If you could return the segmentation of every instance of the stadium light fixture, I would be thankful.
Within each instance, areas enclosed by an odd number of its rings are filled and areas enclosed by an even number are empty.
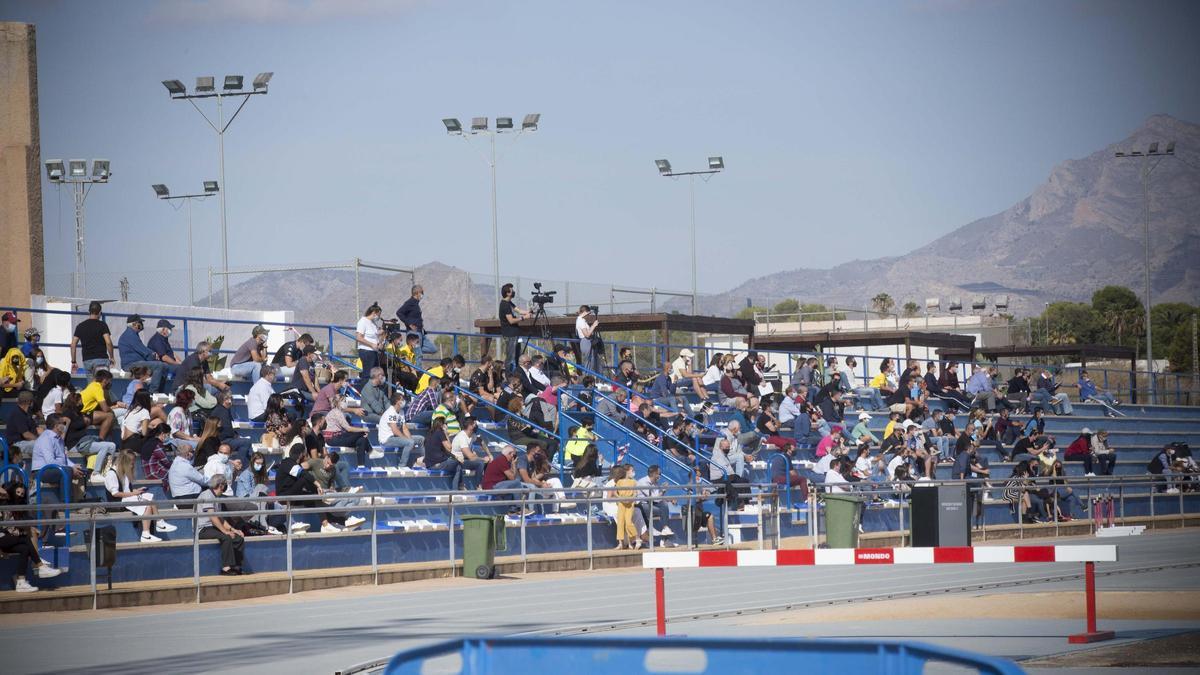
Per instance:
[[[172,99],[185,99],[194,106],[217,135],[219,152],[219,182],[225,185],[224,134],[253,95],[268,93],[267,86],[274,72],[261,72],[253,79],[253,90],[244,90],[244,77],[240,75],[224,75],[222,90],[216,91],[214,76],[197,76],[195,92],[188,94],[181,80],[175,79],[162,81]],[[230,293],[229,289],[228,234],[226,191],[220,189],[221,243],[222,277],[224,296],[224,307],[229,308]],[[199,98],[216,98],[217,112],[215,121],[194,102]],[[224,112],[224,100],[229,97],[242,97],[241,102],[227,121]]]
[[[671,165],[669,161],[665,159],[654,160],[660,175],[669,175],[671,172]]]
[[[982,311],[986,309],[986,297],[978,296],[972,299],[971,307],[973,311]]]
[[[495,296],[497,304],[500,300],[500,290],[501,284],[499,254],[496,177],[496,136],[500,134],[519,136],[527,132],[537,131],[540,114],[532,113],[524,116],[520,129],[515,129],[514,117],[495,117],[495,128],[489,130],[488,117],[470,117],[469,133],[464,133],[463,125],[458,118],[443,118],[442,122],[448,134],[462,137],[466,142],[471,142],[471,137],[482,134],[488,136],[490,152],[483,157],[490,167],[491,179],[491,202],[493,265]]]
[[[714,157],[709,157],[708,161],[710,170],[719,171],[725,169],[724,165],[723,158],[719,156]]]
[[[110,161],[105,159],[95,159],[93,162],[93,167],[92,176],[98,182],[107,182],[110,176]]]
[[[218,182],[211,181],[203,181],[203,193],[186,194],[171,196],[167,187],[163,184],[153,184],[152,187],[158,199],[170,201],[183,200],[187,206],[187,221],[189,288],[189,303],[195,306],[194,283],[194,269],[192,226],[192,201],[208,198],[218,191]]]
[[[78,159],[73,160],[68,160],[68,175],[72,178],[87,177],[87,164],[86,160]]]
[[[157,197],[161,199],[168,198],[169,196],[169,190],[165,184],[153,184],[152,187]]]
[[[65,176],[65,163],[60,159],[45,160],[45,165],[48,179],[53,182],[61,182]]]
[[[1152,172],[1165,157],[1174,157],[1176,141],[1168,140],[1163,151],[1159,151],[1160,141],[1150,142],[1145,153],[1135,148],[1128,152],[1118,151],[1114,153],[1115,158],[1126,159],[1141,157],[1140,177],[1143,195],[1142,214],[1144,229],[1144,273],[1145,295],[1144,302],[1146,341],[1146,359],[1148,371],[1148,391],[1150,403],[1157,403],[1157,390],[1154,369],[1153,342],[1151,312],[1152,303],[1150,239],[1150,182]]]
[[[998,295],[994,300],[994,306],[996,310],[1001,311],[1009,309],[1009,295]]]
[[[702,176],[706,182],[712,175],[725,170],[723,156],[709,156],[707,170],[676,172],[672,170],[671,163],[666,159],[654,160],[660,176],[674,178],[687,176],[689,180],[689,191],[691,223],[691,275],[692,315],[696,314],[698,309],[696,238],[695,213],[695,176]]]
[[[936,297],[925,298],[925,306],[927,311],[936,311],[940,309],[940,298]]]
[[[956,297],[951,299],[949,303],[948,310],[951,312],[961,311],[963,308],[961,298]]]
[[[219,191],[219,185],[217,181],[203,181],[203,188],[205,193],[215,193]]]

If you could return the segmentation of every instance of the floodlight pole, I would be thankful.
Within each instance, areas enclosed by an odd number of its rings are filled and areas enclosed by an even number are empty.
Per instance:
[[[93,184],[108,182],[108,175],[100,177],[86,175],[78,177],[64,175],[60,177],[52,176],[50,181],[57,184],[66,183],[72,185],[75,211],[76,232],[75,271],[72,287],[73,295],[77,298],[83,298],[87,294],[85,257],[86,249],[85,224],[85,204]]]
[[[1135,151],[1128,153],[1117,151],[1114,156],[1120,159],[1141,158],[1140,176],[1143,196],[1144,258],[1146,350],[1148,377],[1148,397],[1151,404],[1156,403],[1157,396],[1154,369],[1151,310],[1152,306],[1151,283],[1150,232],[1150,182],[1151,174],[1165,156],[1174,156],[1174,142],[1170,142],[1164,151],[1157,150],[1157,143],[1153,144],[1153,149],[1146,152]],[[1152,164],[1150,158],[1155,158]]]
[[[695,187],[694,182],[696,176],[705,176],[704,180],[714,174],[719,173],[724,169],[711,169],[699,171],[677,172],[668,171],[659,173],[665,177],[675,178],[687,176],[689,180],[690,227],[691,241],[691,292],[692,296],[691,313],[696,316],[698,310],[697,262],[697,243],[695,212]]]
[[[158,198],[166,201],[183,199],[186,203],[187,213],[188,257],[189,285],[189,306],[195,306],[194,289],[194,266],[193,251],[192,202],[197,199],[206,199],[212,195],[212,193],[205,193],[201,194],[195,194],[172,196],[163,196]]]

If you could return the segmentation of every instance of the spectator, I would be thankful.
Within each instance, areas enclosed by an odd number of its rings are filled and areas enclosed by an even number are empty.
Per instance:
[[[407,409],[406,416],[413,423],[419,425],[429,425],[433,418],[434,410],[439,404],[441,391],[439,378],[431,378],[430,385],[425,388],[423,392],[414,396]],[[520,401],[517,399],[518,411],[520,410]]]
[[[414,461],[424,454],[424,437],[412,434],[407,426],[404,411],[406,399],[402,391],[397,390],[391,397],[391,405],[385,410],[378,423],[377,427],[379,443],[384,448],[399,448],[401,452],[398,466],[402,468],[411,467]]]
[[[1100,475],[1112,476],[1116,460],[1116,449],[1108,444],[1109,431],[1105,430],[1099,430],[1092,437],[1092,453],[1095,458],[1100,470]]]
[[[373,369],[382,364],[381,352],[385,344],[385,339],[381,329],[381,318],[382,310],[378,303],[372,303],[365,311],[363,316],[357,321],[355,338],[360,364],[361,379],[359,384],[360,389],[365,387],[368,379],[373,377]],[[367,420],[373,424],[378,421],[377,415],[375,420]]]
[[[233,397],[229,391],[223,391],[217,396],[218,404],[209,414],[219,421],[219,438],[221,442],[229,444],[233,450],[234,456],[241,458],[247,464],[252,450],[252,444],[250,439],[238,435],[232,416]]]
[[[303,356],[303,351],[305,347],[314,345],[314,340],[310,334],[303,333],[296,340],[286,342],[280,346],[273,356],[271,364],[276,366],[277,372],[284,380],[291,381],[294,370]]]
[[[358,469],[365,469],[368,458],[376,459],[384,457],[381,451],[373,451],[367,436],[370,429],[353,425],[348,420],[341,406],[342,398],[341,394],[334,394],[331,400],[332,407],[324,418],[325,424],[324,437],[326,445],[337,447],[353,448],[356,453]]]
[[[70,344],[72,371],[77,364],[76,357],[76,347],[79,346],[83,369],[94,374],[95,370],[111,368],[113,360],[113,346],[108,325],[100,318],[102,307],[98,301],[91,301],[88,310],[88,318],[76,326]]]
[[[368,424],[378,424],[389,404],[384,369],[376,366],[371,369],[367,381],[361,388],[361,407],[363,411],[363,421]]]
[[[519,337],[520,333],[519,324],[521,320],[529,318],[532,313],[515,305],[515,292],[513,284],[507,283],[501,287],[501,301],[499,305],[498,313],[501,329],[501,336],[503,343],[503,366],[510,369],[515,368],[518,350],[520,344]]]
[[[1176,447],[1172,444],[1167,444],[1151,459],[1147,466],[1148,473],[1161,477],[1155,480],[1159,483],[1154,489],[1155,492],[1162,492],[1166,494],[1178,494],[1179,490],[1172,486],[1170,477],[1173,473],[1172,466]]]
[[[265,344],[268,338],[269,331],[260,324],[252,328],[252,337],[241,344],[229,361],[229,367],[233,376],[253,382],[259,379],[262,366],[266,361],[266,349]]]
[[[229,385],[214,377],[211,371],[210,358],[212,356],[210,343],[203,341],[196,345],[196,349],[182,361],[177,368],[175,378],[177,382],[187,380],[191,383],[194,368],[200,368],[200,381],[199,388],[195,391],[198,403],[204,397],[199,389],[205,389],[212,394],[229,389]]]
[[[215,475],[208,481],[208,488],[199,495],[196,507],[197,513],[209,513],[208,520],[204,521],[198,534],[199,539],[214,539],[219,542],[221,553],[222,565],[220,574],[224,576],[237,576],[243,574],[244,550],[244,539],[243,534],[218,515],[221,511],[220,499],[226,494],[228,482],[224,475]]]
[[[1029,489],[1032,484],[1027,463],[1021,462],[1014,466],[1012,475],[1005,484],[1004,497],[1011,504],[1018,519],[1025,523],[1039,523],[1044,521],[1045,515],[1045,504],[1040,495],[1034,490]]]
[[[46,362],[45,356],[40,348],[34,347],[30,353],[25,355],[23,378],[25,382],[25,387],[32,390],[39,390],[45,379],[52,372],[58,372]],[[17,349],[18,352],[24,354],[24,349]]]
[[[279,440],[287,429],[293,422],[295,418],[290,415],[285,407],[283,397],[279,394],[273,393],[268,397],[264,419],[265,433],[261,442],[271,447],[278,447]]]
[[[988,412],[994,412],[996,408],[996,394],[994,386],[988,371],[977,364],[972,364],[972,374],[966,385],[966,392],[970,401],[970,407],[976,407],[983,402]]]
[[[144,327],[144,320],[137,313],[127,317],[127,327],[118,340],[118,349],[120,354],[122,367],[125,371],[131,371],[133,367],[139,366],[148,370],[150,374],[150,386],[152,391],[161,393],[165,392],[166,376],[163,363],[159,360],[156,353],[143,344],[140,334]]]
[[[543,354],[535,354],[531,357],[528,372],[529,377],[540,386],[539,392],[544,390],[551,385],[551,378],[545,373],[544,368],[545,360]]]
[[[1072,461],[1083,461],[1085,476],[1095,476],[1094,465],[1097,459],[1092,448],[1093,435],[1089,427],[1083,427],[1078,437],[1071,442],[1067,447],[1064,454],[1065,459]]]
[[[14,347],[3,353],[3,357],[0,361],[0,399],[7,397],[16,396],[18,392],[31,388],[26,378],[27,366],[26,360],[19,348]]]
[[[43,419],[54,413],[63,413],[62,405],[67,395],[74,392],[71,382],[70,373],[55,369],[52,374],[48,376],[34,398],[34,406],[38,405],[37,397],[41,396],[40,410]]]
[[[858,422],[853,428],[850,433],[850,437],[853,442],[861,446],[868,446],[873,443],[878,446],[882,441],[872,433],[868,427],[868,423],[872,418],[867,412],[863,411],[858,414]]]
[[[67,457],[64,438],[68,427],[68,420],[65,416],[54,415],[46,420],[46,428],[39,436],[32,449],[31,477],[36,477],[40,486],[48,489],[39,492],[42,502],[61,503],[62,501],[56,493],[58,490],[78,493],[82,491],[78,484],[85,476],[85,470]],[[56,464],[64,469],[70,485],[62,485],[62,475],[59,471],[49,470],[39,476],[42,468]]]
[[[599,320],[589,305],[581,305],[578,310],[575,322],[575,331],[579,346],[580,354],[580,363],[586,368],[594,372],[598,371],[598,355],[593,353],[595,346],[595,334],[599,327]]]
[[[100,438],[104,440],[108,439],[113,426],[124,417],[126,408],[123,403],[115,402],[110,405],[108,395],[112,382],[112,377],[109,371],[102,369],[97,369],[93,376],[93,380],[80,392],[82,405],[81,412],[90,416],[93,424],[98,427]]]
[[[438,364],[430,368],[420,375],[417,386],[414,390],[414,394],[420,394],[426,391],[431,385],[434,379],[445,381],[453,381],[449,374],[453,367],[453,360],[450,358],[442,358]],[[529,356],[521,356],[528,364]]]
[[[524,452],[517,452],[513,458],[513,465],[516,470],[516,479],[521,481],[527,488],[540,489],[554,489],[559,491],[550,494],[540,495],[531,495],[531,499],[541,499],[553,497],[561,502],[553,505],[552,510],[558,512],[563,505],[561,501],[564,497],[562,481],[557,477],[552,475],[552,469],[544,451],[543,445],[539,442],[535,442],[528,445]]]
[[[1056,415],[1073,415],[1073,410],[1067,394],[1058,392],[1060,385],[1054,381],[1054,375],[1047,369],[1043,369],[1037,381],[1036,389],[1031,396],[1031,400],[1043,407],[1049,406]]]
[[[831,461],[829,469],[824,475],[823,482],[827,493],[845,493],[849,492],[849,482],[845,476],[851,472],[851,464],[843,457],[839,457]]]
[[[1080,400],[1084,402],[1093,401],[1097,402],[1105,407],[1105,415],[1109,417],[1117,417],[1116,407],[1120,404],[1109,391],[1100,391],[1086,369],[1080,371],[1078,383],[1075,385],[1079,391]]]
[[[590,443],[585,446],[583,453],[575,457],[572,466],[572,488],[578,488],[598,486],[601,473],[599,453],[595,443]]]
[[[1048,489],[1052,503],[1055,517],[1062,521],[1070,521],[1080,517],[1087,518],[1087,509],[1071,487],[1066,483],[1064,467],[1061,461],[1054,461],[1048,474],[1050,478]]]
[[[481,448],[479,453],[472,449],[478,424],[474,418],[467,417],[462,421],[461,430],[454,432],[451,438],[451,452],[459,462],[464,471],[470,470],[478,479],[483,476],[486,466],[493,458],[486,448]],[[451,435],[449,423],[445,427],[447,436]]]
[[[176,448],[186,445],[195,448],[199,438],[193,434],[192,421],[190,410],[195,395],[191,389],[180,389],[176,395],[175,405],[167,415],[167,421],[171,431],[171,444]]]
[[[275,371],[274,366],[267,364],[261,367],[258,379],[253,385],[248,393],[246,401],[247,407],[247,415],[251,421],[264,422],[266,418],[268,401],[275,393],[273,384],[275,377]]]
[[[440,471],[449,475],[449,489],[458,490],[462,487],[463,471],[462,465],[451,452],[451,442],[447,437],[444,428],[444,418],[434,418],[424,442],[424,464],[427,469]]]
[[[457,394],[453,390],[448,388],[441,393],[441,402],[434,410],[432,419],[442,418],[444,420],[446,433],[448,437],[452,438],[461,430],[462,426],[459,420],[458,411],[459,407]]]
[[[233,470],[231,465],[232,451],[230,446],[226,443],[220,443],[216,452],[210,455],[203,467],[203,474],[206,481],[210,480],[214,475],[221,475],[225,477],[228,482],[232,482]]]
[[[502,367],[499,361],[494,361],[485,355],[481,360],[479,366],[471,376],[469,382],[469,388],[471,392],[490,405],[481,406],[482,409],[487,411],[486,416],[491,419],[496,419],[494,408],[502,389],[501,382],[501,373]]]
[[[0,510],[0,552],[16,557],[16,570],[14,590],[19,593],[34,592],[40,589],[27,582],[26,571],[32,566],[34,574],[41,579],[48,579],[58,576],[62,571],[51,566],[40,557],[37,546],[34,541],[31,528],[8,525],[7,522],[24,519],[27,513],[17,510]],[[0,487],[0,507],[20,506],[29,503],[24,482],[14,480]]]
[[[1014,406],[1023,407],[1027,407],[1030,401],[1030,390],[1028,378],[1028,371],[1021,368],[1015,369],[1013,377],[1009,380],[1006,392],[1007,398]]]
[[[134,461],[135,455],[130,452],[123,451],[118,453],[114,464],[104,475],[104,487],[111,501],[120,501],[126,510],[138,516],[145,516],[141,523],[142,527],[141,542],[146,543],[163,541],[151,531],[151,524],[154,520],[154,530],[163,534],[175,531],[176,527],[159,518],[156,506],[152,504],[153,496],[145,487],[131,487],[135,479]]]
[[[841,423],[843,419],[844,404],[842,402],[842,394],[840,390],[835,388],[828,390],[823,388],[819,396],[820,399],[818,405],[823,419],[831,423]],[[896,406],[892,406],[893,410]]]
[[[149,425],[151,417],[150,411],[152,404],[149,392],[140,389],[134,396],[133,403],[121,423],[121,448],[128,451],[137,452],[143,442],[149,435]]]
[[[174,325],[166,319],[158,319],[155,332],[147,342],[147,346],[156,356],[158,361],[164,365],[164,377],[170,377],[181,362],[176,356],[169,341]],[[169,373],[165,367],[172,366]]]
[[[853,394],[858,408],[864,410],[880,411],[887,408],[884,402],[879,390],[871,386],[859,386],[855,371],[858,362],[853,355],[845,358],[845,365],[839,372],[843,390]]]
[[[189,412],[202,418],[208,416],[218,405],[218,400],[205,385],[203,367],[197,366],[190,369],[183,381],[182,391],[189,391],[192,395],[192,402]]]
[[[623,466],[616,466],[613,471],[612,477],[617,488],[615,492],[617,510],[616,521],[617,531],[616,536],[618,543],[617,549],[624,550],[630,548],[633,539],[633,549],[641,549],[642,541],[634,524],[633,514],[637,501],[636,481],[629,477],[629,471]]]
[[[31,359],[35,350],[39,350],[40,338],[40,331],[35,327],[30,327],[23,332],[24,342],[19,347],[26,359]],[[15,335],[16,329],[16,323],[5,325],[4,333],[8,335]],[[9,345],[0,337],[0,348],[4,348],[1,353],[5,353],[15,345]],[[10,333],[7,329],[7,325],[13,325],[14,327]]]
[[[300,398],[298,405],[301,417],[307,417],[308,409],[314,404],[319,393],[315,372],[315,347],[311,345],[306,345],[302,348],[300,359],[294,367],[290,382],[291,387],[295,389]]]
[[[663,485],[660,465],[649,465],[645,476],[637,480],[637,485],[640,489],[638,507],[648,527],[653,524],[651,536],[660,537],[668,537],[674,534],[669,525],[670,514],[667,500],[663,498],[666,492]]]
[[[419,363],[417,353],[421,337],[415,333],[398,333],[388,347],[388,352],[392,359],[392,379],[401,386],[414,392],[419,384],[420,375],[415,368],[415,364]]]
[[[34,399],[34,392],[27,390],[21,390],[17,396],[17,405],[10,411],[6,420],[5,437],[9,447],[13,454],[9,461],[16,463],[18,456],[29,456],[39,435],[39,423],[31,411]]]
[[[420,303],[424,295],[424,288],[419,285],[414,285],[411,290],[411,296],[396,310],[396,316],[406,327],[408,331],[421,335],[421,350],[423,354],[433,354],[438,352],[438,348],[426,333],[423,321]]]
[[[7,311],[0,320],[0,354],[6,354],[13,349],[20,349],[16,332],[20,321],[15,312]]]
[[[689,348],[680,349],[679,356],[670,364],[670,374],[675,390],[686,389],[689,384],[701,401],[708,399],[709,391],[704,381],[706,373],[693,371],[694,352]],[[718,378],[714,383],[720,383]]]
[[[518,449],[511,445],[505,445],[500,452],[482,471],[481,489],[491,491],[499,491],[512,490],[518,492],[502,497],[506,499],[516,500],[520,498],[520,491],[526,487],[521,481],[516,478],[517,474],[513,461]],[[508,509],[509,514],[518,514],[522,512],[519,504],[513,504]],[[524,515],[533,515],[533,510],[526,511]]]
[[[328,413],[334,406],[333,399],[342,395],[346,389],[347,371],[339,370],[334,372],[329,382],[319,390],[311,413]],[[361,408],[351,407],[344,408],[360,416],[364,413]],[[344,397],[339,400],[345,401]]]

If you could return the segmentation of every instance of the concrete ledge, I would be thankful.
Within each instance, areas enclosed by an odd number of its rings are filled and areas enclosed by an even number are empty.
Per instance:
[[[367,567],[343,567],[296,571],[290,580],[285,572],[272,572],[239,577],[201,576],[199,589],[191,578],[183,579],[121,583],[109,591],[102,583],[95,597],[87,586],[76,586],[25,594],[10,591],[0,592],[0,613],[49,612],[236,600],[324,589],[376,584],[376,575]],[[499,574],[551,572],[640,567],[642,551],[594,551],[590,559],[586,552],[574,552],[530,555],[524,563],[519,556],[498,557],[496,563]],[[987,541],[976,530],[975,543],[983,545],[989,542],[1091,535],[1091,522],[1082,520],[1059,524],[1056,531],[1055,524],[991,526],[985,529]],[[462,576],[462,565],[457,563],[452,569],[447,561],[431,563],[410,563],[379,566],[377,584],[390,584]],[[1177,515],[1125,519],[1125,523],[1146,525],[1148,529],[1171,529],[1200,526],[1200,514],[1181,517]],[[870,546],[883,547],[903,546],[907,543],[908,532],[883,532],[862,534],[859,541]],[[782,539],[781,548],[808,548],[807,536]],[[757,542],[746,542],[734,548],[753,549]]]

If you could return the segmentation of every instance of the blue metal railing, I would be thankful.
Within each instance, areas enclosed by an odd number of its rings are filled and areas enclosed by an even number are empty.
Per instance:
[[[58,471],[60,478],[60,486],[62,498],[62,503],[70,505],[71,485],[71,473],[66,467],[56,464],[47,464],[37,471],[35,479],[36,483],[36,491],[37,519],[42,521],[43,517],[41,508],[43,501],[43,477],[46,471],[52,469]],[[70,541],[70,510],[66,509],[65,540],[68,546]],[[61,547],[54,545],[54,566],[59,568],[59,552]]]

